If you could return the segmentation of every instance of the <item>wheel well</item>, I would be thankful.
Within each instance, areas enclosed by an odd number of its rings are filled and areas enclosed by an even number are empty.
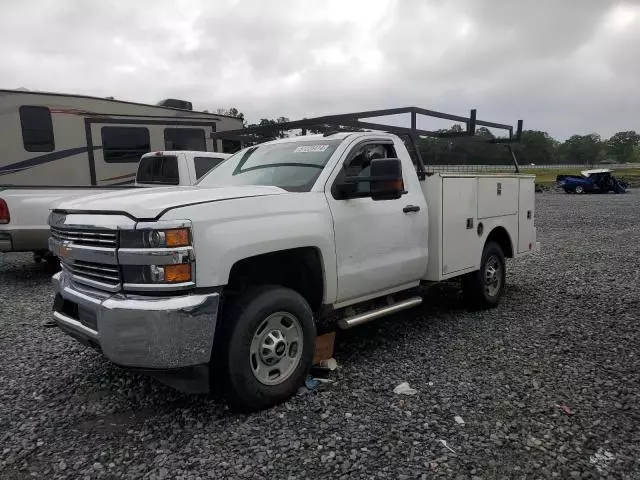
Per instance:
[[[320,252],[314,247],[299,248],[279,251],[246,258],[235,263],[231,270],[229,278],[228,289],[231,294],[241,292],[250,286],[270,284],[279,285],[295,290],[307,300],[314,312],[319,311],[322,305],[324,290],[323,270]]]
[[[512,258],[513,256],[513,248],[512,243],[510,237],[508,233],[504,227],[495,227],[491,232],[487,238],[486,243],[490,242],[494,242],[498,244],[501,248],[505,256],[505,257]]]

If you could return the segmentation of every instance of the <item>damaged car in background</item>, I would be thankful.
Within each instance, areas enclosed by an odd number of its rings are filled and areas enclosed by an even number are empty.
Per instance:
[[[563,189],[566,193],[574,193],[578,194],[589,193],[604,193],[613,192],[617,194],[621,193],[625,193],[628,186],[625,182],[613,176],[611,169],[595,169],[591,170],[585,170],[581,172],[581,176],[565,175],[558,175],[556,180],[559,187]]]

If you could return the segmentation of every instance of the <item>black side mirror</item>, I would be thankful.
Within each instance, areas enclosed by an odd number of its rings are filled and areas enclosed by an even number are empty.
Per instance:
[[[370,189],[372,200],[381,200],[396,199],[401,197],[404,191],[401,165],[401,161],[396,158],[384,158],[371,161],[371,176]]]
[[[338,188],[343,198],[347,198],[370,197],[374,200],[388,200],[400,198],[404,192],[404,188],[402,176],[401,161],[396,158],[384,158],[371,160],[369,176],[347,175],[338,186]],[[370,187],[367,191],[359,191],[357,185],[361,183],[368,183]]]

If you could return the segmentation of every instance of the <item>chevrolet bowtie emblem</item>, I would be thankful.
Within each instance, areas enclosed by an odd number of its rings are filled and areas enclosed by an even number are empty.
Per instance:
[[[65,241],[61,246],[59,250],[59,254],[61,258],[68,258],[70,255],[72,250],[73,249],[69,246],[71,242]]]

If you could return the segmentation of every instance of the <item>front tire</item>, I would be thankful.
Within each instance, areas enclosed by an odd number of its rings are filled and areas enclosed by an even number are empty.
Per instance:
[[[312,363],[315,347],[316,329],[311,308],[306,300],[294,290],[277,286],[263,286],[250,289],[234,301],[223,319],[221,348],[226,395],[232,408],[244,411],[256,411],[278,404],[295,394],[304,381]]]
[[[584,188],[581,186],[576,186],[575,189],[575,193],[578,194],[583,194],[584,192]]]
[[[493,242],[488,242],[485,246],[483,251],[480,269],[467,275],[463,279],[463,293],[467,301],[473,308],[482,309],[494,308],[498,305],[503,294],[506,280],[506,265],[503,251],[497,243]]]

